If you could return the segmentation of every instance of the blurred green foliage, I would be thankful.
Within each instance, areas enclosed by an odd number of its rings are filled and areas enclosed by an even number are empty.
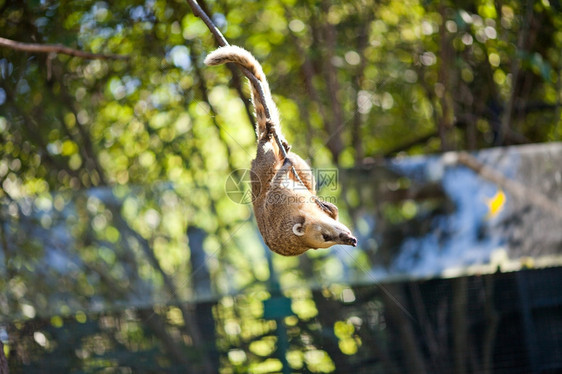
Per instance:
[[[21,353],[42,350],[74,360],[59,369],[80,368],[83,372],[114,364],[148,371],[160,367],[213,371],[219,367],[223,373],[281,371],[281,362],[274,355],[276,322],[262,320],[261,302],[271,296],[264,283],[270,275],[259,236],[249,222],[250,207],[235,204],[224,194],[224,180],[233,170],[248,168],[254,153],[254,138],[246,84],[232,77],[227,68],[205,68],[201,61],[216,45],[206,26],[191,13],[186,1],[4,1],[0,1],[0,28],[2,37],[28,43],[59,44],[86,51],[127,55],[127,60],[98,59],[88,60],[60,54],[32,54],[0,47],[0,197],[2,201],[1,245],[4,250],[1,280],[0,310],[11,319],[47,318],[33,329],[19,322],[9,324],[9,336],[21,339],[7,348],[14,369],[31,362]],[[468,3],[400,1],[227,0],[202,2],[228,40],[253,52],[263,65],[282,115],[284,131],[295,151],[312,160],[314,166],[352,167],[385,156],[558,140],[562,137],[561,117],[562,17],[558,3],[509,1]],[[338,354],[355,355],[363,344],[353,320],[333,319],[319,303],[342,298],[348,288],[325,289],[320,295],[298,288],[305,268],[319,276],[342,272],[339,260],[314,253],[299,259],[274,258],[296,315],[284,319],[292,342],[287,357],[291,367],[302,372],[334,372]],[[100,314],[95,324],[80,310],[101,300],[100,309],[115,307],[104,303],[111,299],[129,305],[156,300],[164,304],[195,297],[199,283],[208,297],[243,290],[250,296],[221,299],[202,312],[191,306],[154,309],[145,313],[126,310],[115,316]],[[41,263],[48,245],[75,262],[53,276]],[[201,228],[206,234],[201,245],[209,259],[205,265],[195,262],[189,227]],[[383,208],[392,221],[407,220],[417,213],[415,204],[407,202]],[[197,331],[201,314],[212,314],[215,323],[210,332]],[[220,363],[197,355],[212,345],[221,353]],[[76,306],[52,302],[65,297],[57,289],[79,296]],[[208,289],[195,275],[203,267],[212,281]],[[73,240],[55,237],[59,227],[69,228]],[[328,335],[335,339],[335,346],[314,344]],[[145,352],[142,363],[127,355],[128,351]],[[62,328],[69,320],[81,327],[69,331]],[[355,207],[361,203],[350,192],[348,198]],[[372,303],[373,315],[377,315],[381,305]],[[358,267],[367,264],[367,258],[359,256]],[[328,323],[330,331],[319,330]]]

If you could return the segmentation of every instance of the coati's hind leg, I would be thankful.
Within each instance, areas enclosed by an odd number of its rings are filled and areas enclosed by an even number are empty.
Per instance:
[[[313,171],[306,161],[304,161],[298,154],[291,153],[288,157],[293,166],[295,171],[298,178],[291,172],[291,176],[294,180],[302,183],[313,195],[316,194],[315,183]]]
[[[291,186],[293,188],[307,188],[312,194],[312,199],[326,214],[335,220],[338,220],[338,210],[337,206],[329,202],[321,200],[315,196],[314,178],[308,164],[297,155],[292,154],[290,158],[286,158],[282,166],[278,171],[272,182],[272,187],[281,187],[283,184]],[[295,171],[297,174],[298,178],[292,177]],[[304,165],[306,169],[297,168]]]
[[[274,177],[271,182],[271,190],[284,187],[286,188],[291,186],[291,179],[289,176],[290,169],[294,166],[293,165],[290,160],[286,157],[281,167],[277,171]]]
[[[312,171],[306,162],[296,154],[290,154],[283,162],[280,168],[276,172],[274,177],[271,182],[271,188],[285,187],[297,191],[300,189],[308,190],[312,195],[315,195],[315,183]]]

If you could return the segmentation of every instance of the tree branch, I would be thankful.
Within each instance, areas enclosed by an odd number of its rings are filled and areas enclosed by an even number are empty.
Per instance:
[[[195,16],[201,18],[214,35],[218,45],[220,46],[224,46],[229,44],[227,40],[209,18],[207,15],[209,12],[208,7],[205,0],[200,0],[200,4],[195,1],[195,4],[188,0],[188,4],[192,9]],[[243,103],[250,122],[254,129],[254,133],[257,134],[257,124],[254,120],[250,106],[248,104],[248,99],[244,96],[240,82],[239,76],[237,73],[237,66],[232,63],[227,63],[226,66],[231,72],[233,79],[233,85],[235,88]]]
[[[126,55],[108,54],[99,54],[81,51],[58,44],[41,44],[20,42],[1,37],[0,38],[0,46],[6,47],[15,50],[37,53],[50,53],[63,54],[88,59],[118,59],[122,60],[130,58]]]
[[[228,42],[209,17],[202,9],[196,0],[187,0],[187,1],[195,16],[201,18],[215,37],[220,46],[229,46]],[[267,119],[270,119],[270,113],[265,97],[261,83],[249,70],[239,65],[237,66],[256,88],[260,100],[263,104]],[[273,134],[277,142],[283,157],[286,158],[286,151],[281,143],[277,133],[274,130]]]
[[[523,6],[526,10],[525,14],[525,18],[521,24],[523,29],[519,31],[516,48],[516,52],[511,63],[511,92],[502,116],[497,141],[497,145],[504,145],[505,135],[508,131],[510,129],[517,98],[517,94],[520,89],[518,82],[521,70],[521,59],[518,55],[525,50],[525,42],[529,33],[530,26],[533,16],[533,1],[527,0]]]
[[[355,79],[352,80],[352,86],[354,89],[354,109],[352,125],[352,144],[355,151],[355,165],[358,166],[362,163],[364,157],[364,153],[362,145],[361,132],[361,127],[364,122],[359,107],[359,95],[363,87],[365,79],[365,69],[367,65],[367,60],[365,55],[365,51],[368,45],[369,39],[369,32],[372,21],[374,17],[375,12],[368,12],[365,18],[361,17],[358,23],[362,26],[358,29],[357,44],[357,51],[360,57],[360,63],[357,70]],[[361,14],[361,9],[357,9],[359,14]]]
[[[342,123],[344,125],[344,116],[338,94],[340,87],[337,77],[337,71],[332,62],[336,48],[337,38],[337,31],[335,26],[326,21],[321,31],[326,46],[322,49],[326,52],[323,58],[323,70],[329,102],[331,107],[331,120],[325,123],[325,128],[329,136],[326,144],[332,155],[332,161],[338,166],[340,162],[340,156],[344,147],[341,136]],[[328,15],[329,4],[326,0],[321,3],[321,8],[324,13]]]
[[[220,46],[229,46],[228,42],[206,13],[202,9],[196,0],[187,0],[187,1],[195,16],[201,18],[215,37]],[[247,69],[239,65],[236,66],[238,67],[250,81],[258,93],[259,99],[263,105],[267,120],[271,119],[270,111],[269,111],[261,83],[254,74]],[[272,134],[278,146],[280,152],[284,160],[291,162],[287,157],[287,151],[280,140],[278,132],[273,129]],[[303,184],[293,165],[291,168],[294,175],[298,182]]]
[[[438,133],[441,143],[441,151],[448,151],[452,149],[453,145],[451,141],[451,131],[453,127],[454,107],[451,96],[451,83],[450,71],[454,57],[451,37],[447,33],[445,25],[446,15],[446,9],[443,1],[439,6],[439,12],[442,17],[442,24],[439,30],[440,45],[439,54],[440,62],[438,72],[438,81],[443,87],[442,93],[436,92],[440,109],[437,123]]]
[[[309,108],[311,103],[316,103],[317,109],[324,124],[328,122],[329,118],[326,112],[325,108],[313,83],[313,79],[317,74],[313,64],[309,57],[309,55],[301,44],[300,39],[293,31],[289,29],[289,34],[293,42],[294,47],[298,56],[302,58],[301,71],[308,100],[306,102],[301,99],[296,99],[294,100],[298,105],[306,123],[308,134],[312,134],[313,130],[312,124],[310,122]],[[312,136],[306,136],[308,154],[307,157],[312,161],[314,156],[311,151],[312,149]],[[294,18],[293,14],[287,5],[283,5],[286,19],[290,19]]]

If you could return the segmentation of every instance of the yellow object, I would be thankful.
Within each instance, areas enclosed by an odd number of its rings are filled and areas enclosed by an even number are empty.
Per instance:
[[[506,200],[506,196],[503,190],[499,189],[493,197],[486,199],[486,204],[488,207],[488,212],[486,216],[487,219],[491,219],[496,217],[503,210]]]

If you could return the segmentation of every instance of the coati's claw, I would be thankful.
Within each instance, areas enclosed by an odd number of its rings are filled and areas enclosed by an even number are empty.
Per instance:
[[[273,125],[270,119],[267,119],[265,125],[265,137],[269,138],[270,140],[273,135]]]

